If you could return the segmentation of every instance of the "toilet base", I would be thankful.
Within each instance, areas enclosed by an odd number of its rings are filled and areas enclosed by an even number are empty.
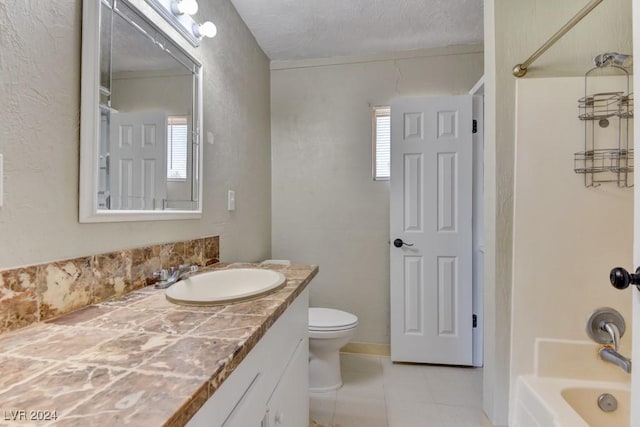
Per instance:
[[[347,330],[326,332],[327,333],[310,332],[309,347],[309,390],[313,392],[323,392],[336,390],[343,386],[341,372],[340,353],[340,349],[350,341],[355,331],[355,328]]]
[[[309,367],[309,390],[312,392],[326,392],[336,390],[342,387],[343,383],[341,375],[339,351],[334,350],[331,352],[317,352],[310,354]]]

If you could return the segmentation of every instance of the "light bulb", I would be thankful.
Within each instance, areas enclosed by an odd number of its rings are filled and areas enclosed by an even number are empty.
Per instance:
[[[199,38],[206,37],[213,38],[217,33],[217,28],[212,22],[208,21],[204,23],[199,25],[195,23],[192,28],[194,35]]]
[[[196,0],[173,0],[171,3],[171,11],[176,15],[183,15],[181,14],[193,15],[197,13],[198,9],[198,4]]]

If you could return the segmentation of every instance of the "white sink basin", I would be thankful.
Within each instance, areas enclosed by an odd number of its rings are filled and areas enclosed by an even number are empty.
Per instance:
[[[239,269],[220,270],[201,273],[182,280],[167,288],[166,297],[170,302],[185,305],[217,305],[246,300],[262,296],[283,287],[286,283],[286,277],[281,273],[273,270],[244,268],[246,269]]]

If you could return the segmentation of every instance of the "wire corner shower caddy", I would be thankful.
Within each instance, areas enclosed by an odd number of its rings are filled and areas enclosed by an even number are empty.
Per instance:
[[[618,63],[613,55],[629,57],[613,53],[609,54],[598,55],[595,59],[596,66],[585,73],[585,96],[578,100],[579,114],[578,118],[584,122],[584,150],[574,154],[574,172],[584,175],[584,187],[596,187],[603,183],[616,183],[619,188],[633,187],[633,162],[634,154],[632,138],[633,100],[633,94],[629,91],[630,75],[626,67],[628,63]],[[589,89],[590,79],[594,78],[597,71],[606,66],[615,70],[616,74],[624,76],[627,85],[610,92],[601,92],[590,94]]]

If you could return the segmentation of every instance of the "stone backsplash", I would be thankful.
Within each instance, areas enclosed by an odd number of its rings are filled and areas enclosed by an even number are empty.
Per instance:
[[[163,268],[175,267],[180,264],[209,265],[219,262],[219,236],[211,236],[198,239],[168,243],[35,265],[4,270],[0,271],[0,333],[26,326],[30,324],[64,314],[82,307],[124,294],[153,283],[153,272]]]

